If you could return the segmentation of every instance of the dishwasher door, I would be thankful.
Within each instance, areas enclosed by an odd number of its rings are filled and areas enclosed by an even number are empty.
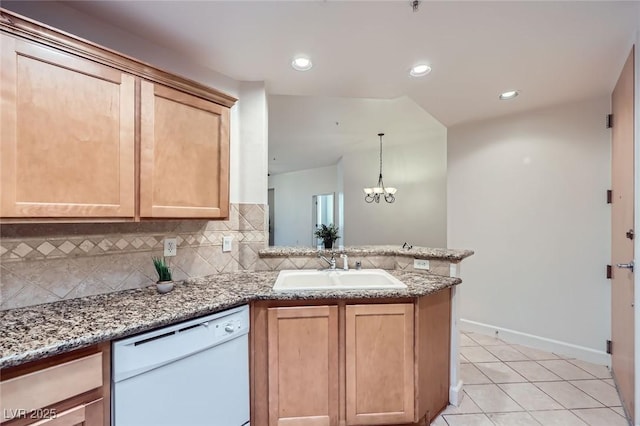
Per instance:
[[[248,306],[238,308],[183,323],[113,343],[112,426],[241,426],[249,423],[249,392],[248,331],[249,327]]]

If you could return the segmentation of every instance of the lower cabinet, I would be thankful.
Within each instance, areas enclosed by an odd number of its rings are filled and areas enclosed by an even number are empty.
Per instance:
[[[390,299],[388,303],[371,303],[365,300],[354,304],[333,300],[309,302],[310,306],[300,306],[304,301],[279,301],[255,302],[252,308],[251,360],[252,426],[347,426],[427,424],[448,404],[450,338],[450,291],[446,289],[434,294],[414,299]]]
[[[268,382],[269,426],[288,425],[328,426],[337,424],[338,416],[338,306],[313,306],[311,307],[289,307],[271,308],[268,312]]]
[[[414,419],[414,335],[413,304],[384,304],[382,305],[347,305],[345,318],[346,330],[345,338],[346,356],[346,417],[347,425],[377,425],[411,423]]]
[[[44,425],[51,426],[106,426],[110,424],[109,406],[110,378],[110,350],[107,344],[28,363],[20,366],[3,370],[0,385],[0,409],[2,426]]]

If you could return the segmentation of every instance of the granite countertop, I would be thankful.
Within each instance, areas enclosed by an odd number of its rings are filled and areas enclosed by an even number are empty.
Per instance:
[[[345,253],[350,256],[405,256],[420,259],[439,259],[458,262],[474,254],[473,250],[418,247],[415,246],[410,249],[406,249],[399,246],[391,246],[378,245],[374,246],[347,246],[343,248],[337,248],[332,251],[337,254]],[[307,256],[313,257],[318,255],[318,249],[310,247],[283,247],[270,247],[259,250],[259,257],[284,257]],[[329,252],[332,250],[325,250],[324,251]]]
[[[0,368],[9,367],[103,342],[127,336],[259,300],[353,299],[399,297],[419,297],[460,283],[461,279],[403,271],[388,271],[407,285],[407,289],[319,291],[273,292],[272,287],[279,272],[243,272],[213,275],[179,283],[171,293],[159,295],[154,286],[145,288],[82,298],[4,311],[0,311],[0,322],[3,332],[0,338]]]

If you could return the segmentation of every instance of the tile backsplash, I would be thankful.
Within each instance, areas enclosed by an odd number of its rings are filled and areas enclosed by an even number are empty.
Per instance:
[[[162,256],[164,237],[176,237],[178,245],[177,257],[168,258],[175,280],[224,272],[263,269],[257,251],[267,245],[267,206],[258,204],[231,204],[229,219],[224,221],[184,220],[134,223],[26,224],[4,225],[0,228],[0,310],[147,286],[158,280],[151,261],[151,256]],[[231,252],[222,253],[222,236],[233,236],[233,248]]]

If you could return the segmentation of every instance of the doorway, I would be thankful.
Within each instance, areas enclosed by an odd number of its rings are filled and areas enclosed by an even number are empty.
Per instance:
[[[611,339],[612,373],[625,410],[632,421],[635,417],[635,346],[634,269],[634,168],[634,49],[632,48],[612,94],[612,131],[611,135],[612,155],[612,207],[611,211],[612,227],[612,263],[611,296],[612,328]]]
[[[322,243],[322,240],[315,237],[315,231],[322,225],[326,225],[335,224],[335,193],[328,194],[312,195],[312,226],[311,243],[312,247],[320,247]]]

